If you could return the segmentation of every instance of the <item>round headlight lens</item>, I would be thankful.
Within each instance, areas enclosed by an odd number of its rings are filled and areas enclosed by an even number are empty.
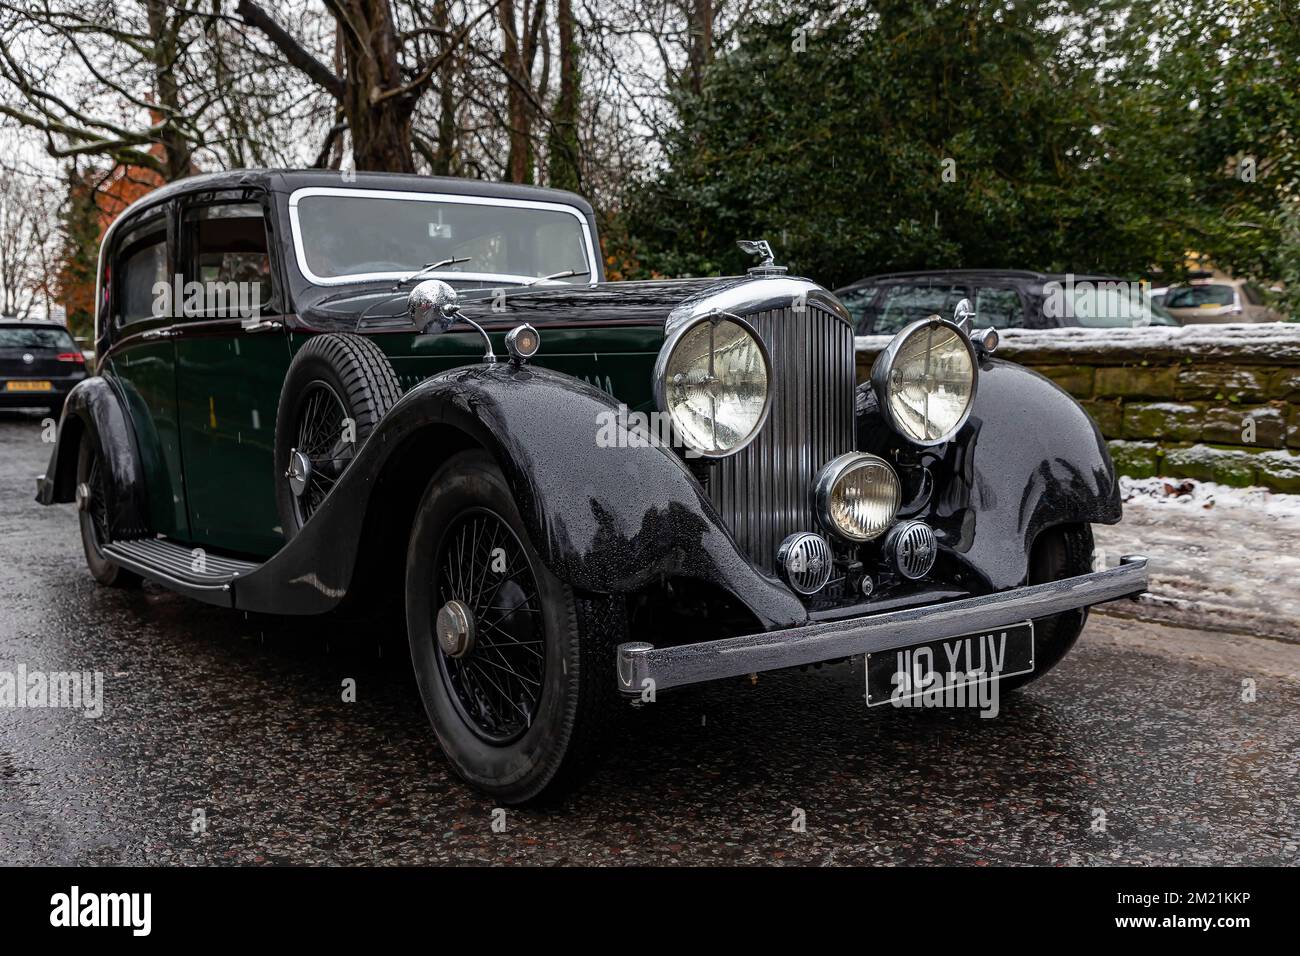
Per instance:
[[[893,426],[904,438],[921,445],[933,445],[947,440],[960,428],[969,413],[975,392],[975,361],[970,341],[957,328],[943,321],[923,320],[903,330],[885,351],[872,375],[873,384]]]
[[[734,318],[710,317],[693,324],[671,338],[661,353],[657,365],[656,385],[661,408],[670,415],[675,431],[689,449],[707,457],[721,457],[739,451],[755,437],[765,421],[769,400],[770,367],[766,350],[756,334],[743,322]]]
[[[893,524],[901,502],[901,491],[898,477],[890,465],[879,457],[864,453],[848,453],[834,459],[823,468],[816,485],[818,511],[826,527],[851,541],[864,542],[877,538]]]

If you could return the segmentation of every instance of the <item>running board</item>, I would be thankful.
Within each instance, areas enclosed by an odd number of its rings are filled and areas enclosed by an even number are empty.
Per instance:
[[[231,583],[261,566],[257,563],[222,556],[203,549],[181,544],[164,538],[155,538],[115,542],[102,546],[103,555],[124,568],[185,595],[208,603],[234,608],[234,599]]]

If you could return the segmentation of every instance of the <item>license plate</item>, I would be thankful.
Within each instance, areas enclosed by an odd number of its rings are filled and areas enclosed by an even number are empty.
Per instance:
[[[866,655],[867,705],[872,706],[897,703],[935,692],[944,692],[990,680],[1032,672],[1034,667],[1034,638],[1032,621],[1001,628],[918,644],[910,647]]]
[[[48,381],[26,380],[19,381],[10,381],[6,383],[6,390],[10,392],[48,392],[53,390],[52,383]]]

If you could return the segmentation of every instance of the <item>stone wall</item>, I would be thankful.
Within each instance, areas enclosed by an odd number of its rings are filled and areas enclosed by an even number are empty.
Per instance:
[[[1236,486],[1258,485],[1279,491],[1300,493],[1300,324],[1210,325],[1130,330],[1071,329],[1048,332],[1010,330],[1003,334],[997,356],[1035,369],[1075,396],[1097,421],[1121,473],[1136,477],[1157,475],[1215,481]],[[887,337],[858,338],[858,379],[865,379]]]

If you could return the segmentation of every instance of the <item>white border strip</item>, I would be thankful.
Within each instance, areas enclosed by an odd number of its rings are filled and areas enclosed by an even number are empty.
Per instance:
[[[586,217],[577,208],[567,204],[495,197],[338,187],[302,187],[292,192],[289,198],[289,211],[296,262],[301,274],[314,284],[327,286],[349,284],[370,280],[400,279],[416,270],[356,274],[334,277],[317,276],[307,265],[299,221],[298,204],[302,198],[322,195],[390,199],[549,210],[567,213],[578,219],[584,238],[588,262],[588,282],[598,281],[597,262],[594,245]],[[521,284],[534,281],[539,277],[454,271],[427,272],[425,276],[482,281],[502,280]]]

